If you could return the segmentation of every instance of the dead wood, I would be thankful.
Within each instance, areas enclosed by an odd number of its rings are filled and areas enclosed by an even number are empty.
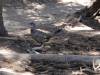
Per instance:
[[[22,60],[31,59],[33,61],[41,61],[54,62],[68,63],[69,62],[76,62],[79,63],[77,62],[82,63],[89,64],[93,64],[93,60],[97,60],[99,61],[95,63],[98,64],[100,63],[99,60],[100,60],[100,56],[90,56],[86,55],[88,56],[80,55],[65,55],[51,54],[22,54],[16,53],[12,55],[11,54],[7,54],[3,55],[1,53],[0,58],[1,59],[6,59],[11,61],[12,60]]]
[[[89,64],[93,63],[94,58],[95,59],[98,59],[99,61],[100,57],[98,56],[90,56],[76,55],[64,55],[50,54],[40,54],[36,55],[31,55],[31,59],[35,61],[35,60],[40,61],[47,61],[51,62],[49,61],[54,62],[60,62],[64,63],[71,62],[77,62]],[[98,61],[98,63],[99,63],[99,62]]]

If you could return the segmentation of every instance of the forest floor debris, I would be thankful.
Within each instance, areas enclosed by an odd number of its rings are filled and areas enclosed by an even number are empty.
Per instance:
[[[36,27],[34,33],[32,33],[33,38],[28,35],[24,40],[18,39],[13,39],[10,37],[4,39],[0,38],[0,53],[8,53],[13,54],[13,52],[16,53],[27,53],[40,54],[44,54],[48,53],[49,54],[68,55],[72,54],[77,55],[100,55],[100,30],[100,26],[98,25],[94,25],[97,23],[93,23],[94,21],[88,18],[86,18],[82,21],[84,21],[85,23],[82,22],[79,22],[80,18],[81,17],[78,18],[74,17],[73,13],[85,7],[83,5],[76,3],[71,2],[62,4],[63,3],[48,3],[36,2],[34,3],[29,3],[24,9],[22,5],[17,5],[17,6],[13,4],[15,7],[10,6],[8,7],[4,7],[3,12],[4,21],[5,25],[8,30],[10,35],[13,34],[13,35],[16,34],[15,37],[19,37],[23,38],[27,36],[24,35],[29,34],[30,34],[31,30],[31,26],[29,25],[31,22],[35,23]],[[6,72],[14,70],[13,73],[16,73],[17,71],[18,74],[27,75],[60,75],[79,75],[77,74],[84,75],[90,75],[94,74],[93,66],[92,65],[88,65],[76,63],[67,63],[67,65],[64,63],[58,63],[52,62],[54,63],[46,62],[42,62],[30,61],[29,59],[29,62],[22,62],[18,61],[14,62],[4,61],[5,62],[0,61],[0,73],[5,70]],[[87,23],[92,24],[90,25],[85,25],[85,24],[87,21]],[[28,37],[33,40],[27,40]],[[24,74],[21,72],[26,72],[28,72],[26,74],[24,73]],[[8,68],[6,69],[1,69],[3,68]],[[99,20],[99,19],[100,18],[96,19]],[[23,31],[18,31],[21,30]],[[11,69],[13,70],[8,70]],[[20,72],[22,73],[19,73],[18,72]],[[7,74],[10,75],[12,74]]]

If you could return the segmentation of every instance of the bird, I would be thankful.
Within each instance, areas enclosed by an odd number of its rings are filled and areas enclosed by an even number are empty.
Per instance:
[[[42,44],[42,43],[46,41],[46,38],[48,38],[48,35],[47,34],[43,32],[38,30],[35,23],[33,22],[31,22],[30,25],[31,31],[31,35],[33,39],[37,41],[37,42]]]
[[[36,29],[36,24],[34,22],[30,22],[29,25],[29,26],[31,29],[31,33],[33,33]]]

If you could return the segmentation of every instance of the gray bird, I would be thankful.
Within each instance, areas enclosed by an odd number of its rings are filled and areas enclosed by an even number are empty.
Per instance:
[[[50,36],[49,35],[38,30],[37,31],[36,24],[33,22],[30,23],[31,27],[31,34],[33,39],[40,43],[42,43],[46,41]]]

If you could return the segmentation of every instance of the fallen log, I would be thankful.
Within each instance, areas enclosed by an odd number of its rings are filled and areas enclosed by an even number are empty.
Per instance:
[[[54,63],[58,63],[62,68],[62,66],[66,67],[68,63],[68,66],[82,64],[86,64],[93,65],[93,69],[95,69],[92,71],[98,71],[98,67],[100,70],[99,66],[100,67],[99,63],[100,65],[100,56],[96,56],[84,55],[65,55],[51,54],[31,54],[25,53],[27,54],[17,53],[13,51],[7,50],[1,50],[0,53],[0,65],[1,67],[5,66],[6,63],[8,67],[12,67],[13,69],[18,71],[23,71],[26,67],[27,69],[27,65],[31,63],[31,64],[37,61],[40,62]],[[66,64],[66,66],[64,65],[60,65],[62,64]],[[84,71],[87,69],[81,69]],[[16,65],[18,68],[16,70]],[[11,66],[13,63],[13,67]],[[20,66],[23,65],[25,66]],[[34,62],[31,62],[32,61]]]
[[[27,59],[34,61],[42,61],[53,62],[57,62],[60,63],[58,62],[62,63],[75,62],[79,63],[77,62],[88,64],[93,64],[93,60],[97,61],[96,64],[98,65],[100,62],[100,56],[90,56],[86,55],[88,56],[80,55],[65,55],[51,54],[25,54],[13,53],[11,54],[3,54],[5,55],[1,54],[0,55],[0,61],[4,60],[5,59],[10,60],[8,61],[14,60],[12,61],[23,60],[29,60]]]
[[[33,55],[31,55],[31,59],[34,61],[42,61],[55,62],[67,63],[70,62],[80,62],[84,63],[89,64],[93,63],[93,60],[100,60],[100,56],[91,56],[77,55],[65,55],[51,54],[36,54],[38,55],[35,54]],[[100,63],[99,61],[98,63]]]

